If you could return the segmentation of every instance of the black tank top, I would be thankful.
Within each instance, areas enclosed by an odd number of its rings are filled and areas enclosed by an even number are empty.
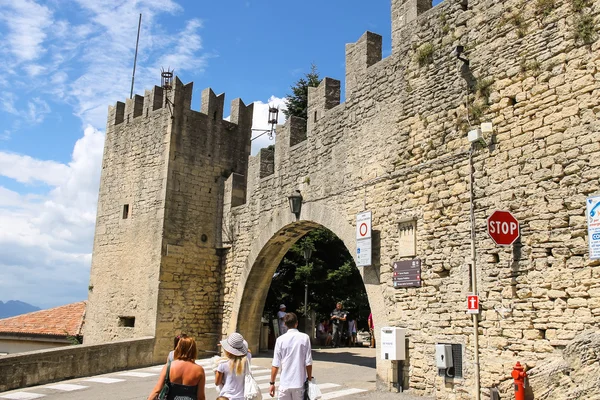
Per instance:
[[[169,390],[167,400],[197,400],[198,385],[192,386],[180,384],[169,382]]]

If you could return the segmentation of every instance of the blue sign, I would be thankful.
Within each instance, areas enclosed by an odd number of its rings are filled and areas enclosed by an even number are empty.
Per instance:
[[[586,203],[586,213],[588,228],[589,258],[592,260],[595,259],[600,259],[600,194],[587,198]]]

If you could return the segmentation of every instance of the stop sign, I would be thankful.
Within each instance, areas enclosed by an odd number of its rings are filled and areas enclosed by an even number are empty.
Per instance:
[[[487,230],[490,237],[494,240],[496,244],[506,246],[511,245],[516,241],[520,234],[518,221],[510,212],[497,210],[493,212],[491,216],[487,220]]]

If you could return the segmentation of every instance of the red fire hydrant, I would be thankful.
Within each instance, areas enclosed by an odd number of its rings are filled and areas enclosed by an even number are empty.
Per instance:
[[[525,400],[525,386],[527,377],[527,373],[524,370],[523,366],[517,361],[516,365],[515,365],[511,374],[513,378],[514,382],[515,400]]]

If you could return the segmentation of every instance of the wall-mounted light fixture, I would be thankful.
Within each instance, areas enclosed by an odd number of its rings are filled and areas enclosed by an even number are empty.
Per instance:
[[[290,211],[295,215],[297,220],[299,218],[302,205],[302,196],[299,190],[295,190],[288,198],[290,207]]]

